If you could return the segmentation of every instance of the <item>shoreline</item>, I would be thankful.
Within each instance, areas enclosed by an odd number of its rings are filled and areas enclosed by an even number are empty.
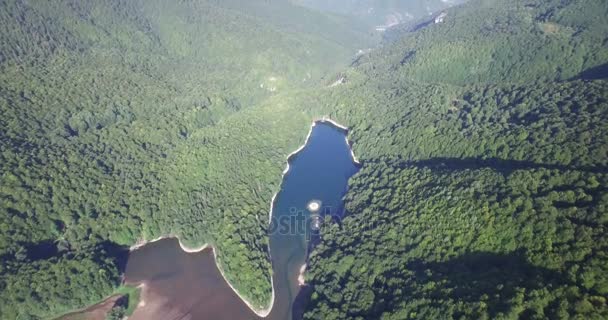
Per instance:
[[[328,117],[324,116],[323,116],[321,120],[316,120],[319,122],[325,123],[325,122],[329,123],[334,126],[347,132],[345,136],[346,143],[350,151],[352,159],[353,159],[354,163],[355,163],[360,166],[361,162],[359,161],[354,153],[351,142],[348,139],[348,133],[350,130],[349,128],[345,126],[340,124]]]
[[[305,274],[307,268],[307,264],[305,263],[301,266],[300,271],[298,277],[298,282],[299,286],[304,286],[306,285],[305,278],[304,274]]]
[[[85,313],[95,308],[97,306],[106,303],[106,302],[119,297],[123,295],[120,294],[113,294],[111,295],[106,297],[96,303],[77,309],[69,311],[58,316],[53,316],[46,319],[53,320],[61,320],[64,318],[73,316],[77,314]]]
[[[281,182],[279,186],[279,190],[275,193],[271,199],[270,209],[269,214],[269,224],[272,223],[272,214],[274,207],[274,203],[277,196],[281,190],[281,186],[286,174],[290,171],[290,159],[296,155],[304,149],[308,142],[312,134],[312,132],[316,124],[316,121],[313,121],[310,127],[309,131],[305,140],[303,144],[297,149],[286,156],[286,166],[282,173],[281,178]]]
[[[129,252],[137,250],[147,245],[161,240],[173,238],[178,240],[179,245],[182,250],[187,253],[198,253],[207,249],[211,248],[214,258],[216,266],[225,281],[232,290],[249,308],[253,312],[258,316],[265,319],[272,311],[275,301],[274,274],[271,268],[271,301],[267,308],[260,310],[257,309],[246,299],[239,292],[228,280],[221,267],[218,262],[216,248],[207,244],[194,248],[187,247],[183,244],[178,236],[172,235],[167,236],[161,236],[155,239],[148,241],[138,241],[130,247]],[[312,134],[314,128],[318,123],[328,123],[333,126],[346,132],[345,137],[345,141],[350,151],[353,162],[358,165],[362,165],[355,155],[351,144],[348,138],[348,128],[325,116],[318,120],[313,119],[312,123],[304,143],[297,149],[286,156],[287,164],[281,175],[281,186],[284,179],[290,168],[290,159],[296,155],[304,149],[308,143]],[[269,224],[272,224],[272,219],[275,201],[277,196],[281,190],[280,186],[278,190],[271,199],[269,214]],[[302,286],[306,285],[303,277],[307,267],[306,263],[301,266],[298,278],[298,283]],[[272,258],[269,245],[268,254],[272,265]],[[142,284],[143,288],[145,290],[145,284]]]
[[[271,302],[269,307],[260,310],[254,307],[232,284],[227,278],[223,270],[218,262],[217,251],[214,247],[206,243],[199,247],[191,248],[184,245],[178,236],[170,235],[166,236],[161,236],[149,241],[139,241],[130,247],[129,252],[135,251],[149,244],[159,241],[169,239],[176,239],[182,251],[190,254],[195,253],[199,253],[210,248],[214,258],[215,265],[225,282],[238,297],[248,308],[258,316],[262,318],[267,317],[270,313],[274,304],[275,297],[274,282],[271,275],[271,287],[272,285]],[[139,285],[145,290],[145,282]],[[141,306],[145,305],[145,303]]]
[[[248,300],[244,298],[232,284],[228,280],[225,275],[223,269],[219,266],[217,256],[217,251],[215,247],[211,247],[216,265],[217,268],[227,284],[236,294],[249,308],[249,309],[255,313],[258,317],[265,318],[270,314],[274,305],[275,299],[274,280],[273,282],[272,271],[271,274],[271,289],[272,287],[271,296],[271,300],[270,304],[267,308],[259,310],[254,307]],[[180,244],[181,247],[181,241]]]
[[[142,307],[145,307],[146,303],[145,298],[145,291],[147,286],[145,282],[141,283],[136,288],[140,290],[141,293],[139,299],[138,303],[135,309]]]
[[[184,245],[181,241],[178,236],[174,235],[168,235],[162,236],[156,238],[152,240],[139,240],[133,245],[129,248],[129,252],[135,251],[149,244],[159,241],[167,239],[177,239],[180,247],[184,252],[189,253],[197,253],[203,251],[211,246],[209,244],[205,244],[199,247],[195,248],[190,248]]]
[[[313,130],[316,125],[316,121],[313,121],[310,127],[309,131],[303,144],[298,148],[294,151],[290,153],[286,156],[286,166],[281,175],[281,181],[279,185],[279,189],[274,194],[271,199],[270,204],[268,224],[271,225],[272,221],[275,200],[282,188],[281,187],[283,183],[285,176],[290,170],[290,159],[297,154],[303,150],[308,143],[311,136]],[[274,273],[271,268],[271,278],[272,294],[270,306],[265,310],[266,312],[262,314],[258,313],[254,310],[258,316],[264,318],[268,316],[272,310],[274,305],[275,300]],[[270,246],[270,242],[268,248],[268,253],[270,261],[272,267],[272,258]],[[215,256],[215,249],[214,251],[214,258]],[[245,301],[246,305],[249,303]]]
[[[324,116],[320,119],[313,118],[309,131],[303,144],[297,149],[286,156],[286,166],[281,175],[281,183],[277,192],[275,192],[271,199],[269,214],[269,223],[271,225],[275,200],[282,188],[281,187],[285,177],[291,168],[290,163],[291,158],[295,156],[305,148],[311,137],[315,126],[319,123],[328,123],[333,126],[346,132],[345,137],[345,142],[350,152],[352,160],[358,166],[362,165],[356,157],[350,141],[348,139],[348,134],[349,130],[347,126],[342,125],[326,116]],[[300,286],[306,286],[304,276],[307,268],[307,264],[305,262],[301,267],[297,280]],[[271,277],[272,287],[272,296],[273,294],[270,311],[271,310],[274,303],[274,295],[275,293],[273,279],[274,281],[274,276]],[[270,251],[270,244],[269,246],[269,255],[272,264],[272,259]]]

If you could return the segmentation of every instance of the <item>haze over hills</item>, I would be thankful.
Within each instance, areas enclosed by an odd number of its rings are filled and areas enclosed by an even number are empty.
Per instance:
[[[419,0],[409,1],[387,0],[331,0],[327,1],[317,0],[290,0],[294,3],[326,12],[331,12],[347,16],[355,17],[374,26],[384,26],[388,27],[403,23],[411,23],[434,14],[448,7],[463,3],[467,0]]]
[[[345,219],[323,223],[321,244],[311,252],[306,281],[312,289],[305,319],[541,319],[603,319],[608,317],[608,189],[608,83],[608,4],[602,0],[473,0],[447,10],[446,21],[413,29],[410,24],[395,27],[389,41],[359,57],[356,51],[375,45],[369,28],[395,12],[420,19],[449,4],[443,1],[418,2],[368,1],[335,2],[299,1],[32,1],[2,1],[0,19],[5,31],[0,34],[0,160],[0,319],[46,319],[96,302],[114,292],[120,284],[119,247],[163,236],[176,235],[188,246],[210,243],[218,249],[218,262],[231,283],[257,308],[269,305],[271,264],[268,252],[268,213],[271,197],[279,189],[286,156],[303,143],[313,118],[327,115],[349,128],[349,139],[363,167],[352,179],[345,200]]]

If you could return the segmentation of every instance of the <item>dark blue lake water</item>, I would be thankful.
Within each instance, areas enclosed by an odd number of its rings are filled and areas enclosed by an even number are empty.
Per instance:
[[[289,159],[290,169],[283,179],[281,189],[275,200],[272,215],[272,222],[270,238],[270,249],[273,265],[275,294],[276,298],[274,306],[269,319],[291,319],[292,305],[300,289],[297,279],[302,265],[305,264],[311,225],[310,213],[307,209],[307,204],[312,200],[317,200],[322,203],[320,214],[340,215],[342,208],[342,198],[346,192],[348,179],[358,170],[345,139],[346,132],[328,123],[317,122],[313,129],[306,145],[302,150]]]

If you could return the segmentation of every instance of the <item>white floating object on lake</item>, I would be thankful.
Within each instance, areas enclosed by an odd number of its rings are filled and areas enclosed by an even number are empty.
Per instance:
[[[309,211],[314,213],[319,211],[321,207],[321,201],[317,200],[312,200],[308,203],[307,208]]]

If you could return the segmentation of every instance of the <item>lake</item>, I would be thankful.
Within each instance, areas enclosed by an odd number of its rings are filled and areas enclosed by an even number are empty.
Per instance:
[[[312,200],[319,200],[322,204],[321,213],[339,214],[342,207],[342,198],[346,191],[348,179],[357,171],[357,167],[353,161],[349,147],[346,142],[345,136],[346,132],[328,123],[317,123],[313,128],[306,145],[302,150],[289,159],[290,169],[283,179],[280,192],[277,196],[273,209],[273,224],[270,236],[270,248],[273,265],[276,301],[270,316],[274,319],[291,319],[292,304],[299,290],[298,277],[301,266],[306,262],[310,224],[309,213],[305,206]]]
[[[342,208],[342,198],[346,191],[348,179],[358,170],[345,139],[346,131],[324,122],[318,122],[313,126],[305,147],[288,159],[290,168],[283,178],[280,191],[274,201],[270,231],[270,253],[272,258],[275,301],[272,311],[266,319],[288,320],[293,318],[293,304],[300,289],[298,278],[300,269],[306,260],[311,232],[311,217],[306,205],[313,199],[321,202],[320,214],[340,215]],[[132,284],[147,283],[142,295],[142,306],[137,309],[131,319],[245,319],[258,319],[229,287],[217,269],[211,249],[196,253],[187,253],[182,251],[176,239],[166,239],[149,244],[131,253],[125,275],[126,282]]]

